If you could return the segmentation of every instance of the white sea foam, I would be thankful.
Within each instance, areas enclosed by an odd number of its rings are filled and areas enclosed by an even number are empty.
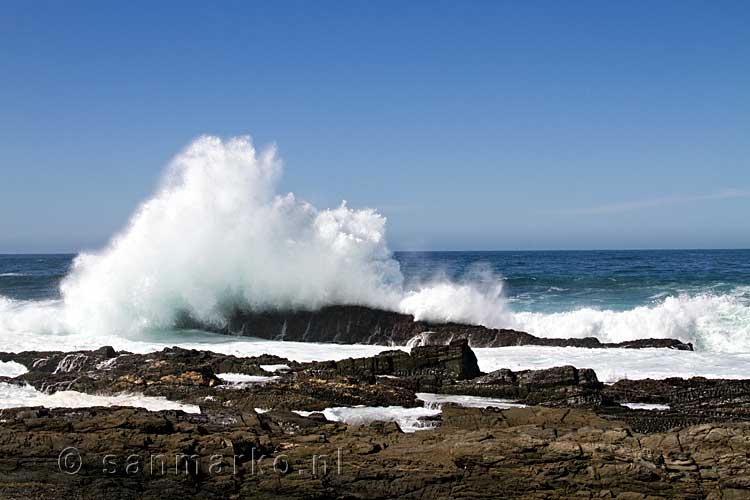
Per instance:
[[[63,308],[61,300],[47,300],[29,301],[15,300],[0,295],[0,340],[5,341],[24,335],[40,335],[66,332],[65,325],[61,318]]]
[[[489,291],[485,288],[468,284],[440,283],[404,293],[402,301],[395,308],[424,319],[436,319],[442,309],[442,319],[477,323],[495,327],[515,328],[538,336],[560,338],[594,336],[605,342],[617,342],[642,338],[676,338],[693,343],[697,351],[728,352],[750,352],[750,305],[741,290],[733,294],[716,295],[708,294],[693,296],[684,295],[666,297],[653,304],[622,311],[587,308],[558,313],[511,312],[500,290]],[[76,339],[79,346],[116,344],[121,336],[135,340],[140,336],[114,328],[107,334],[71,328],[65,321],[66,308],[60,300],[20,301],[0,296],[0,341],[5,346],[2,350],[66,349],[65,345]],[[173,342],[181,342],[176,337]]]
[[[341,422],[351,425],[367,425],[376,421],[393,421],[399,424],[400,428],[405,432],[430,429],[435,427],[434,423],[421,421],[420,417],[429,417],[439,415],[441,410],[421,407],[407,408],[399,406],[375,407],[357,406],[359,407],[336,407],[324,409],[321,413],[330,421]],[[306,411],[294,411],[302,416],[308,416],[314,412]]]
[[[457,283],[447,282],[439,282],[426,285],[416,290],[406,291],[397,308],[402,312],[412,314],[418,320],[433,320],[474,323],[492,327],[501,327],[510,325],[513,321],[513,317],[502,294],[503,281],[497,277],[489,285],[478,282]]]
[[[584,308],[567,312],[547,314],[541,313],[519,312],[513,315],[512,326],[539,336],[561,338],[594,336],[605,342],[616,342],[646,338],[674,338],[693,343],[698,350],[733,352],[750,352],[750,306],[740,293],[721,295],[706,294],[695,296],[682,295],[675,297],[667,297],[653,305],[637,307],[626,311],[603,310]]]
[[[247,384],[262,384],[276,380],[280,377],[276,376],[261,376],[238,373],[220,373],[215,375],[222,380],[229,383],[242,385]]]
[[[642,379],[647,378],[662,379],[670,377],[686,377],[701,376],[711,378],[722,378],[737,379],[750,378],[750,353],[724,352],[695,352],[656,348],[642,349],[594,349],[563,347],[518,346],[501,348],[474,348],[481,371],[488,372],[503,368],[514,370],[541,369],[569,364],[581,368],[590,368],[595,371],[600,381],[610,383],[623,379]]]
[[[471,396],[447,395],[428,393],[417,393],[417,398],[423,402],[423,407],[407,408],[399,406],[377,407],[360,406],[350,407],[338,407],[326,408],[321,412],[330,421],[342,422],[351,425],[366,425],[375,421],[393,421],[398,423],[400,428],[405,432],[414,432],[420,430],[427,430],[436,427],[437,423],[429,420],[420,420],[425,417],[433,417],[441,414],[443,405],[451,403],[466,407],[475,407],[482,408],[493,407],[504,409],[525,406],[500,399]],[[308,416],[314,412],[308,411],[294,411],[303,416]]]
[[[658,404],[638,403],[621,403],[622,405],[631,409],[638,410],[648,410],[652,411],[667,410],[671,409],[669,405]]]
[[[290,370],[289,366],[285,364],[270,364],[266,365],[259,365],[260,368],[265,371],[273,373],[274,372],[282,372]]]
[[[509,400],[476,396],[439,394],[431,393],[416,393],[417,398],[423,402],[425,408],[432,409],[442,409],[443,405],[450,403],[465,407],[478,408],[485,408],[492,407],[502,409],[525,407],[523,404],[514,403]]]
[[[28,369],[23,365],[19,363],[11,361],[9,362],[4,362],[0,361],[0,376],[5,377],[16,377],[28,372]]]
[[[336,209],[319,210],[290,194],[282,195],[275,193],[282,166],[273,147],[258,153],[247,136],[224,141],[214,137],[200,137],[172,162],[160,190],[134,213],[127,228],[113,239],[103,252],[81,254],[75,259],[72,272],[62,283],[65,321],[72,330],[97,333],[138,332],[146,328],[170,327],[182,312],[206,323],[223,324],[228,309],[238,304],[261,310],[271,309],[316,308],[326,304],[364,304],[383,307],[393,306],[401,279],[397,261],[391,259],[384,237],[385,219],[372,209],[352,210],[344,203]]]
[[[502,368],[517,370],[546,368],[568,364],[595,369],[601,381],[612,382],[624,378],[629,379],[703,376],[717,378],[750,378],[750,353],[739,341],[736,349],[721,351],[701,350],[694,352],[665,349],[596,349],[526,346],[495,348],[474,348],[481,370],[487,372]],[[60,350],[65,351],[92,350],[109,344],[118,350],[140,353],[157,351],[176,345],[190,349],[207,350],[237,356],[252,356],[262,354],[270,354],[301,362],[320,360],[338,360],[350,357],[368,357],[386,350],[398,349],[409,351],[408,346],[349,345],[274,341],[229,336],[193,331],[164,331],[139,338],[132,338],[116,335],[106,336],[82,334],[47,334],[32,332],[22,335],[12,334],[0,331],[0,341],[3,351],[18,352],[29,350]]]
[[[53,394],[45,394],[28,385],[21,386],[7,383],[0,383],[0,409],[7,408],[42,406],[49,408],[76,408],[100,406],[110,407],[115,406],[127,406],[143,408],[153,411],[168,410],[180,410],[190,413],[200,413],[200,408],[194,405],[184,404],[168,400],[163,397],[154,397],[135,394],[124,394],[109,396],[94,395],[73,391],[59,391]]]
[[[629,379],[705,376],[712,378],[750,378],[750,352],[681,351],[668,349],[597,349],[529,346],[498,348],[474,348],[481,371],[488,372],[502,368],[515,370],[547,368],[569,364],[579,367],[594,369],[602,382],[613,382],[624,378]],[[301,362],[320,360],[339,360],[351,357],[368,357],[392,349],[411,350],[405,346],[354,345],[272,341],[241,337],[236,337],[192,331],[188,332],[160,332],[149,338],[134,339],[120,336],[95,336],[79,334],[9,336],[2,334],[2,350],[12,352],[55,349],[65,351],[92,350],[111,344],[115,349],[138,353],[154,352],[176,345],[189,349],[206,350],[236,356],[253,356],[261,354],[270,354]]]

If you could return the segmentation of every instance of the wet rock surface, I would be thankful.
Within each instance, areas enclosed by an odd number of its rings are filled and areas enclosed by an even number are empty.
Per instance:
[[[607,421],[586,410],[531,408],[504,410],[449,407],[444,409],[442,426],[435,430],[405,434],[392,422],[356,427],[281,412],[258,414],[251,411],[222,418],[215,414],[200,415],[121,408],[5,410],[0,428],[0,497],[5,498],[211,498],[521,498],[560,499],[587,498],[747,498],[749,484],[750,424],[742,423],[694,426],[670,433],[637,434],[620,422]]]
[[[625,380],[609,386],[599,382],[593,370],[568,366],[539,370],[481,372],[466,338],[448,344],[420,346],[409,351],[388,351],[372,357],[325,362],[298,363],[274,356],[238,357],[174,347],[149,354],[122,353],[106,347],[95,351],[0,353],[0,360],[23,363],[30,371],[2,382],[29,385],[48,393],[67,389],[95,394],[135,393],[158,397],[200,406],[201,414],[128,408],[48,409],[44,408],[0,409],[0,498],[174,498],[197,495],[206,498],[506,498],[750,498],[750,381],[705,379]],[[440,414],[421,418],[435,429],[405,434],[394,421],[358,426],[328,421],[320,411],[331,407],[377,406],[420,407],[416,392],[485,397],[529,405],[509,410],[466,408],[447,403]],[[69,460],[59,461],[61,452],[72,445],[80,455],[80,470],[68,475]],[[228,372],[248,375],[253,382],[229,383],[221,377]],[[657,404],[662,410],[629,409],[621,403]],[[284,364],[288,369],[270,372],[263,366]],[[156,474],[149,460],[158,455]],[[306,418],[289,410],[313,412]]]
[[[276,312],[256,313],[236,310],[225,328],[213,331],[276,340],[345,343],[359,343],[385,345],[405,345],[410,342],[420,345],[444,345],[458,339],[467,339],[472,347],[501,347],[527,345],[599,348],[617,347],[628,348],[669,348],[692,351],[692,345],[675,339],[644,339],[619,343],[603,343],[594,337],[564,339],[542,338],[523,332],[507,329],[492,329],[481,326],[452,323],[433,323],[417,320],[411,315],[360,306],[328,306],[316,311]],[[198,325],[186,319],[183,326],[211,329],[210,325]]]
[[[643,431],[659,431],[703,422],[742,421],[750,421],[750,380],[735,380],[707,379],[700,376],[687,379],[677,378],[669,378],[661,380],[621,380],[610,386],[606,386],[602,392],[604,397],[614,401],[634,403],[662,405],[669,408],[660,412],[644,411],[629,414],[627,418],[634,427]]]
[[[459,381],[455,384],[444,387],[446,393],[489,397],[516,400],[526,404],[565,407],[597,407],[607,402],[602,397],[603,384],[599,382],[594,371],[590,369],[578,369],[572,366],[563,366],[541,370],[527,370],[515,372],[507,369],[501,369],[468,381]]]
[[[395,378],[403,382],[414,381],[415,389],[419,389],[420,380],[432,386],[437,386],[457,380],[469,380],[481,375],[476,357],[466,340],[456,340],[447,345],[413,347],[410,353],[401,350],[387,351],[372,357],[347,359],[336,362],[314,363],[305,370],[312,372],[318,370],[320,374],[325,376],[338,375],[354,377],[364,380],[374,381],[374,378],[385,376]]]

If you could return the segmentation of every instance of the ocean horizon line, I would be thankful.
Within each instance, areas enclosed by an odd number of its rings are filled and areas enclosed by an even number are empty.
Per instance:
[[[749,247],[726,247],[724,248],[586,248],[564,249],[543,248],[537,249],[463,249],[459,250],[453,249],[422,249],[392,250],[392,254],[445,253],[515,253],[519,252],[526,253],[551,253],[556,252],[560,253],[571,252],[687,252],[694,251],[711,252],[734,251],[750,251]],[[0,257],[19,256],[74,256],[84,252],[96,251],[98,250],[83,250],[76,252],[0,252]]]

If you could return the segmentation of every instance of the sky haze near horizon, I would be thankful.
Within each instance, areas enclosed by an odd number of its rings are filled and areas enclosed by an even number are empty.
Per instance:
[[[10,1],[0,12],[0,253],[69,252],[98,248],[125,225],[132,211],[156,189],[167,162],[201,133],[222,136],[251,135],[258,149],[275,142],[285,166],[281,187],[321,208],[337,206],[344,198],[351,207],[375,207],[388,218],[389,247],[394,250],[618,249],[641,248],[750,248],[750,3],[738,1],[592,2],[273,2],[173,3],[31,2]]]

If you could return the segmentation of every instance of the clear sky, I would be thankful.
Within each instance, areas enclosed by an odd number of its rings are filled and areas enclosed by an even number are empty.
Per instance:
[[[0,7],[0,252],[65,252],[100,246],[126,222],[133,208],[153,191],[167,161],[199,134],[252,135],[259,146],[275,142],[286,167],[281,189],[292,191],[319,207],[334,206],[346,198],[353,207],[375,206],[388,217],[388,236],[392,249],[748,248],[750,240],[750,1],[476,2],[62,2],[6,1]]]

